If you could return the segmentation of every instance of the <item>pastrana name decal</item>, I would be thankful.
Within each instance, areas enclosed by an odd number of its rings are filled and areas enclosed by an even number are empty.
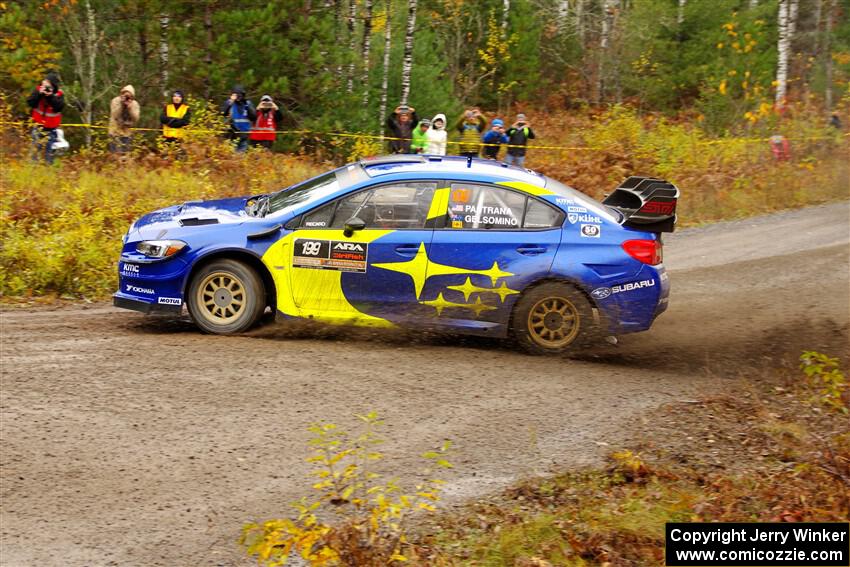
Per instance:
[[[304,239],[296,239],[294,244],[293,263],[294,267],[352,272],[366,272],[368,249],[368,243]]]

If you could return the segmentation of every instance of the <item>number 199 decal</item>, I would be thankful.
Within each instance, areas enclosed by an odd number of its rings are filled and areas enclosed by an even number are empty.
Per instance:
[[[366,272],[368,244],[364,243],[302,239],[296,239],[294,244],[293,261],[293,266],[298,268],[323,269],[352,272]]]

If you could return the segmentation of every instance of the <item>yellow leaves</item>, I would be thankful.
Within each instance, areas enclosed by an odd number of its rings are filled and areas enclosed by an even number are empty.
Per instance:
[[[419,508],[427,511],[434,512],[436,511],[436,507],[432,505],[425,502],[419,502],[418,507]]]
[[[724,47],[724,43],[722,42],[718,42],[716,46],[717,49],[723,49]]]
[[[722,80],[718,87],[718,90],[720,94],[725,96],[727,93],[727,82],[725,78],[724,80]]]

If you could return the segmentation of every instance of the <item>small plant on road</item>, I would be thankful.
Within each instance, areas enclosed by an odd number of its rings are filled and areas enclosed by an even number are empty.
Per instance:
[[[375,412],[357,417],[362,421],[362,431],[355,437],[331,423],[314,424],[310,429],[314,436],[309,443],[315,451],[307,460],[317,466],[313,472],[318,481],[311,487],[319,493],[315,499],[304,498],[293,506],[297,509],[297,517],[269,520],[261,524],[251,523],[244,526],[240,542],[261,565],[274,566],[284,565],[293,554],[316,566],[333,565],[365,567],[403,564],[415,553],[406,536],[406,521],[412,512],[419,510],[435,512],[443,481],[430,477],[434,468],[452,468],[447,458],[451,443],[447,440],[438,450],[426,452],[421,456],[429,462],[425,481],[418,485],[413,494],[405,493],[395,480],[387,479],[373,470],[375,464],[385,457],[377,448],[384,441],[375,433],[384,423]]]
[[[800,367],[809,380],[809,384],[815,391],[814,401],[826,406],[831,409],[843,413],[848,413],[848,404],[844,397],[850,395],[850,386],[845,375],[840,369],[838,359],[829,357],[824,354],[814,351],[806,351],[800,357],[801,363]]]

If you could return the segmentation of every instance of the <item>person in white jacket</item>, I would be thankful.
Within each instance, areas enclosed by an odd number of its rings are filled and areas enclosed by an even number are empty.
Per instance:
[[[426,133],[427,145],[423,153],[433,155],[438,155],[442,156],[446,155],[447,137],[447,131],[445,130],[446,118],[444,114],[436,114],[431,122],[431,127]]]

